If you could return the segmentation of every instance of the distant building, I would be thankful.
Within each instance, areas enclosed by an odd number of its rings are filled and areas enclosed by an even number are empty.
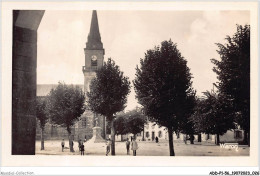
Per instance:
[[[157,124],[152,122],[148,122],[144,127],[144,131],[136,138],[140,139],[144,138],[145,141],[154,141],[156,136],[157,137],[159,138],[159,141],[163,141],[168,140],[168,132],[166,127],[157,125]],[[220,142],[239,142],[243,141],[244,132],[243,130],[235,129],[233,130],[228,130],[225,134],[220,136]],[[214,142],[215,140],[215,135],[207,134],[202,133],[201,135],[202,141],[210,141]],[[176,140],[183,140],[183,136],[186,134],[179,133],[181,134],[177,135],[174,133],[173,135],[173,139]],[[194,135],[196,141],[197,139],[198,141],[198,135]]]

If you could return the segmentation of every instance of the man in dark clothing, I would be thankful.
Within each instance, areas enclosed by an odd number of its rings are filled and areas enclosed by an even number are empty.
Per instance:
[[[81,155],[85,156],[84,155],[84,144],[82,143],[80,147]]]

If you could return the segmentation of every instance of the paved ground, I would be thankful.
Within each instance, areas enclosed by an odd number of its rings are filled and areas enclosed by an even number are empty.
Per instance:
[[[199,143],[197,142],[193,145],[189,144],[185,144],[181,141],[175,140],[174,145],[175,155],[178,156],[249,156],[249,152],[250,148],[247,146],[239,146],[237,152],[233,149],[227,149],[221,148],[212,143],[206,142]],[[45,150],[40,151],[40,141],[36,141],[36,154],[39,155],[80,155],[77,142],[74,143],[74,148],[75,152],[73,153],[69,152],[68,141],[65,141],[65,149],[63,153],[61,150],[61,141],[48,140],[50,141],[45,141]],[[139,148],[137,151],[137,156],[169,156],[169,149],[167,141],[158,143],[153,142],[149,142],[140,141],[138,144]],[[88,142],[84,143],[85,147],[85,155],[105,155],[106,149],[105,143],[91,143]],[[115,147],[116,151],[116,155],[126,155],[125,142],[116,142]],[[132,151],[129,152],[132,154]]]

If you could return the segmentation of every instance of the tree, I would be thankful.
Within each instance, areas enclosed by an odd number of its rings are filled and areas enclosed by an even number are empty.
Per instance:
[[[175,44],[170,40],[168,41],[164,41],[161,43],[161,47],[157,46],[152,50],[148,50],[145,54],[145,58],[140,60],[140,69],[137,65],[136,72],[136,77],[133,82],[135,87],[136,95],[138,101],[143,107],[145,115],[147,115],[150,121],[156,122],[159,125],[167,127],[168,131],[169,139],[169,144],[170,156],[174,156],[173,137],[173,132],[178,132],[179,128],[179,124],[184,114],[182,107],[187,103],[187,97],[195,92],[193,90],[191,87],[192,86],[190,69],[187,66],[187,62],[181,55],[181,54],[177,48],[177,44]]]
[[[234,110],[237,114],[242,114],[235,120],[245,132],[244,138],[244,142],[250,144],[250,82],[250,25],[240,26],[242,25],[237,25],[237,31],[232,37],[226,36],[227,44],[223,44],[217,43],[218,48],[219,48],[218,52],[220,56],[220,61],[215,59],[211,60],[215,66],[213,70],[217,75],[219,81],[218,88],[220,93],[224,95],[233,102]]]
[[[130,133],[134,134],[134,137],[136,137],[136,134],[142,132],[144,129],[144,125],[146,122],[146,118],[142,113],[142,112],[137,110],[137,109],[130,111],[125,114],[125,119],[126,117],[125,123],[125,127],[127,132]]]
[[[195,129],[199,132],[203,132],[209,134],[216,134],[217,138],[216,139],[216,143],[218,146],[220,141],[219,136],[222,135],[228,131],[226,130],[234,129],[235,127],[234,118],[234,114],[232,111],[232,103],[222,95],[217,95],[216,93],[204,92],[205,97],[200,100],[199,99],[193,115],[192,118],[191,118],[194,124]]]
[[[85,96],[82,90],[78,86],[68,85],[59,82],[58,86],[56,88],[51,90],[48,96],[48,100],[47,107],[49,114],[53,123],[61,126],[66,128],[68,133],[70,152],[74,152],[71,132],[71,128],[74,124],[84,112],[85,110]]]
[[[127,100],[127,96],[130,92],[130,83],[127,76],[125,77],[113,60],[110,57],[107,62],[105,62],[103,67],[96,71],[96,77],[91,81],[90,86],[90,92],[87,92],[88,99],[87,102],[90,109],[94,112],[105,116],[111,125],[111,139],[112,137],[111,151],[112,155],[115,155],[115,135],[114,120],[116,113],[121,111],[125,108]]]
[[[146,122],[146,117],[142,114],[143,113],[139,111],[135,109],[123,114],[116,119],[115,123],[119,130],[123,128],[119,125],[122,125],[124,127],[123,134],[131,133],[135,135],[133,136],[136,136],[136,134],[142,132],[144,129],[144,125]],[[123,125],[122,123],[123,121]]]
[[[195,92],[194,93],[188,96],[187,97],[186,103],[184,104],[182,108],[183,112],[183,117],[179,123],[179,132],[183,133],[190,136],[190,138],[189,139],[191,144],[194,144],[194,135],[196,132],[195,130],[193,121],[190,119],[193,113],[194,113],[194,109],[196,105],[196,101]],[[201,142],[200,140],[199,142]]]
[[[142,132],[144,129],[144,125],[146,122],[146,117],[139,111],[135,109],[125,113],[121,113],[115,116],[114,122],[115,134],[120,135],[118,134],[122,135],[130,133],[134,134],[135,137],[137,135],[135,134]],[[111,127],[109,123],[108,125],[108,129],[111,130]]]
[[[125,125],[126,125],[124,116],[120,116],[124,114],[125,113],[120,113],[120,115],[117,114],[115,117],[114,121],[113,125],[114,123],[115,134],[118,135],[122,135],[127,134],[127,129],[126,131]],[[107,134],[111,134],[111,124],[109,121],[107,124],[106,131],[107,129]]]
[[[39,121],[39,123],[41,130],[41,150],[44,150],[44,129],[46,124],[48,120],[48,115],[46,109],[46,100],[45,98],[37,97],[36,102],[36,116]]]

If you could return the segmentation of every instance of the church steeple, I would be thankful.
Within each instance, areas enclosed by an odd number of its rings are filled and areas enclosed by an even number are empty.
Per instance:
[[[104,60],[104,57],[105,51],[103,47],[103,43],[101,42],[101,38],[99,30],[97,14],[96,10],[93,10],[92,15],[91,23],[90,27],[90,31],[88,36],[88,40],[86,44],[86,48],[84,48],[85,58],[85,64],[82,68],[82,69],[84,76],[84,88],[85,92],[89,91],[89,87],[91,80],[95,77],[96,71],[101,68],[102,68]]]
[[[86,49],[91,50],[102,50],[103,48],[103,43],[101,41],[101,37],[100,35],[98,21],[97,14],[96,10],[93,10],[92,14],[92,18],[91,22],[90,31],[88,36],[88,40],[86,44]]]

